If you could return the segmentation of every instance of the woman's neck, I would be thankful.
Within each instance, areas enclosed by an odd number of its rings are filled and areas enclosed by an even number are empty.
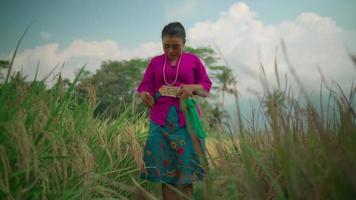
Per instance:
[[[179,57],[182,56],[183,51],[182,53],[173,59],[171,59],[171,66],[176,66],[178,61]]]
[[[177,64],[177,60],[179,59],[175,58],[174,60],[171,60],[171,64],[172,66],[176,66]]]

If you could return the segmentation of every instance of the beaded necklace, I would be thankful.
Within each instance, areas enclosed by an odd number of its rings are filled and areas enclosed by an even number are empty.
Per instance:
[[[166,67],[167,59],[167,55],[166,53],[165,60],[163,67],[163,77],[165,84],[169,86],[173,86],[176,82],[178,77],[179,69],[182,56],[183,58],[183,53],[181,53],[180,58],[179,57],[176,73],[175,78],[173,82],[172,83],[168,83],[167,79],[166,78]]]

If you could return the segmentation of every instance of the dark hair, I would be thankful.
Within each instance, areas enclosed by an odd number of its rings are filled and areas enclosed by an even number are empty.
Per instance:
[[[161,38],[163,39],[164,36],[174,36],[181,37],[185,43],[186,38],[186,34],[185,29],[181,23],[179,22],[171,22],[164,27],[162,31]]]

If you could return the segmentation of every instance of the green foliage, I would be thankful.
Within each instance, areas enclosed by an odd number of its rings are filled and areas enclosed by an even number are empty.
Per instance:
[[[237,93],[235,86],[236,86],[236,82],[231,69],[226,66],[217,65],[219,58],[216,53],[212,48],[208,47],[194,48],[190,47],[186,47],[185,50],[189,52],[193,53],[199,56],[204,62],[206,66],[209,70],[209,75],[212,79],[214,83],[213,84],[212,90],[209,96],[210,102],[197,101],[202,105],[202,111],[206,114],[205,119],[208,123],[210,128],[213,128],[217,126],[222,126],[223,122],[230,117],[224,107],[225,93],[233,94]],[[216,102],[216,99],[220,96],[222,96],[222,102]]]
[[[7,68],[8,68],[10,63],[8,60],[0,60],[0,68],[4,68],[2,69]]]
[[[145,106],[139,101],[137,101],[136,90],[137,86],[142,77],[144,71],[148,63],[148,60],[140,59],[134,59],[127,61],[111,61],[111,60],[102,62],[100,69],[93,74],[91,72],[84,70],[79,79],[79,83],[76,87],[78,95],[82,97],[87,96],[87,88],[94,87],[96,101],[98,102],[95,111],[96,116],[103,115],[108,116],[114,119],[129,105],[134,105],[131,109],[135,109],[139,112],[146,110]],[[222,90],[223,93],[229,89],[228,84],[231,84],[231,79],[225,80],[227,76],[231,77],[231,70],[223,66],[214,67],[218,59],[215,52],[210,48],[196,48],[186,47],[186,51],[194,53],[204,60],[208,68],[209,68],[213,71],[213,75],[211,75],[214,79],[216,78],[218,86],[213,89],[208,99],[213,99],[217,97]],[[208,120],[209,126],[217,122],[221,124],[224,118],[229,117],[220,103],[214,103],[198,97],[198,101],[201,106],[203,113],[206,113],[205,119]],[[60,76],[59,83],[66,84]],[[67,85],[70,83],[67,79]],[[68,86],[63,86],[63,88],[67,88]]]
[[[216,81],[218,85],[217,84],[217,88],[222,94],[222,105],[224,106],[225,97],[225,93],[232,94],[233,96],[236,92],[237,94],[236,85],[236,80],[231,69],[226,66],[210,66],[210,68],[213,72],[212,76]]]
[[[0,60],[0,80],[3,79],[4,79],[5,75],[4,73],[7,68],[9,67],[10,63],[8,60]]]
[[[0,88],[0,199],[142,199],[144,189],[156,196],[160,196],[160,186],[147,182],[139,182],[138,175],[144,143],[147,133],[147,119],[143,109],[138,113],[140,104],[135,102],[135,89],[147,64],[147,60],[134,59],[129,61],[105,61],[94,75],[81,68],[76,74],[76,78],[73,82],[60,76],[52,88],[47,89],[44,81],[36,81],[29,82],[18,72],[13,74]],[[354,173],[356,164],[356,118],[355,109],[356,88],[353,83],[348,94],[338,85],[334,88],[328,84],[329,100],[326,110],[317,110],[305,95],[306,103],[300,101],[282,89],[276,65],[277,89],[269,89],[266,79],[261,81],[265,89],[265,94],[260,103],[261,112],[257,114],[263,122],[264,126],[259,126],[252,122],[242,120],[237,96],[236,81],[230,68],[216,65],[217,59],[214,51],[208,48],[186,48],[197,54],[204,60],[217,82],[217,94],[222,95],[226,92],[235,95],[238,114],[238,128],[233,130],[227,122],[228,129],[219,129],[227,115],[221,108],[221,104],[213,104],[203,99],[199,99],[207,118],[204,120],[211,128],[206,141],[210,168],[206,181],[202,184],[195,184],[194,199],[353,199],[356,195],[356,174]],[[0,61],[0,67],[6,69],[9,65],[9,61]]]
[[[91,75],[87,72],[85,77],[81,79],[80,83],[77,88],[78,91],[83,94],[86,93],[85,89],[90,83],[94,87],[96,94],[96,98],[98,102],[98,105],[95,111],[96,115],[105,115],[110,117],[115,118],[134,100],[136,92],[135,90],[139,82],[142,77],[143,70],[144,70],[148,62],[147,60],[139,59],[133,59],[128,61],[106,61],[102,62],[99,70],[97,70],[95,74]],[[142,111],[144,107],[140,105],[139,110]]]
[[[93,116],[95,106],[90,97],[83,98],[76,94],[75,85],[84,69],[78,72],[77,78],[65,88],[61,77],[52,88],[47,89],[43,81],[25,82],[23,77],[18,73],[0,88],[0,199],[89,199],[110,197],[119,199],[131,197],[134,189],[130,176],[137,177],[140,154],[138,150],[142,145],[142,136],[146,131],[144,127],[146,120],[142,118],[140,114],[133,114],[129,108],[123,111],[118,118],[113,121],[105,119],[101,120]],[[135,126],[127,122],[135,120]],[[128,151],[133,153],[127,154]]]
[[[214,65],[219,59],[216,54],[216,53],[212,48],[208,47],[194,48],[187,46],[185,47],[185,51],[193,53],[197,55],[204,61],[205,65],[209,67],[210,66]]]

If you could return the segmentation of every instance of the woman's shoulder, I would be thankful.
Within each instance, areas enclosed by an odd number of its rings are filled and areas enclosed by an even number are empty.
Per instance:
[[[201,59],[198,57],[200,56],[198,56],[195,54],[191,52],[186,52],[188,51],[184,52],[185,56],[193,60]]]
[[[164,56],[163,54],[159,54],[161,55],[156,55],[150,58],[148,58],[148,64],[147,68],[151,70],[156,70],[156,67],[162,65],[161,63],[163,62]]]
[[[192,62],[196,65],[204,65],[204,61],[197,55],[193,53],[189,52],[184,52],[187,58],[189,58],[190,62]]]

